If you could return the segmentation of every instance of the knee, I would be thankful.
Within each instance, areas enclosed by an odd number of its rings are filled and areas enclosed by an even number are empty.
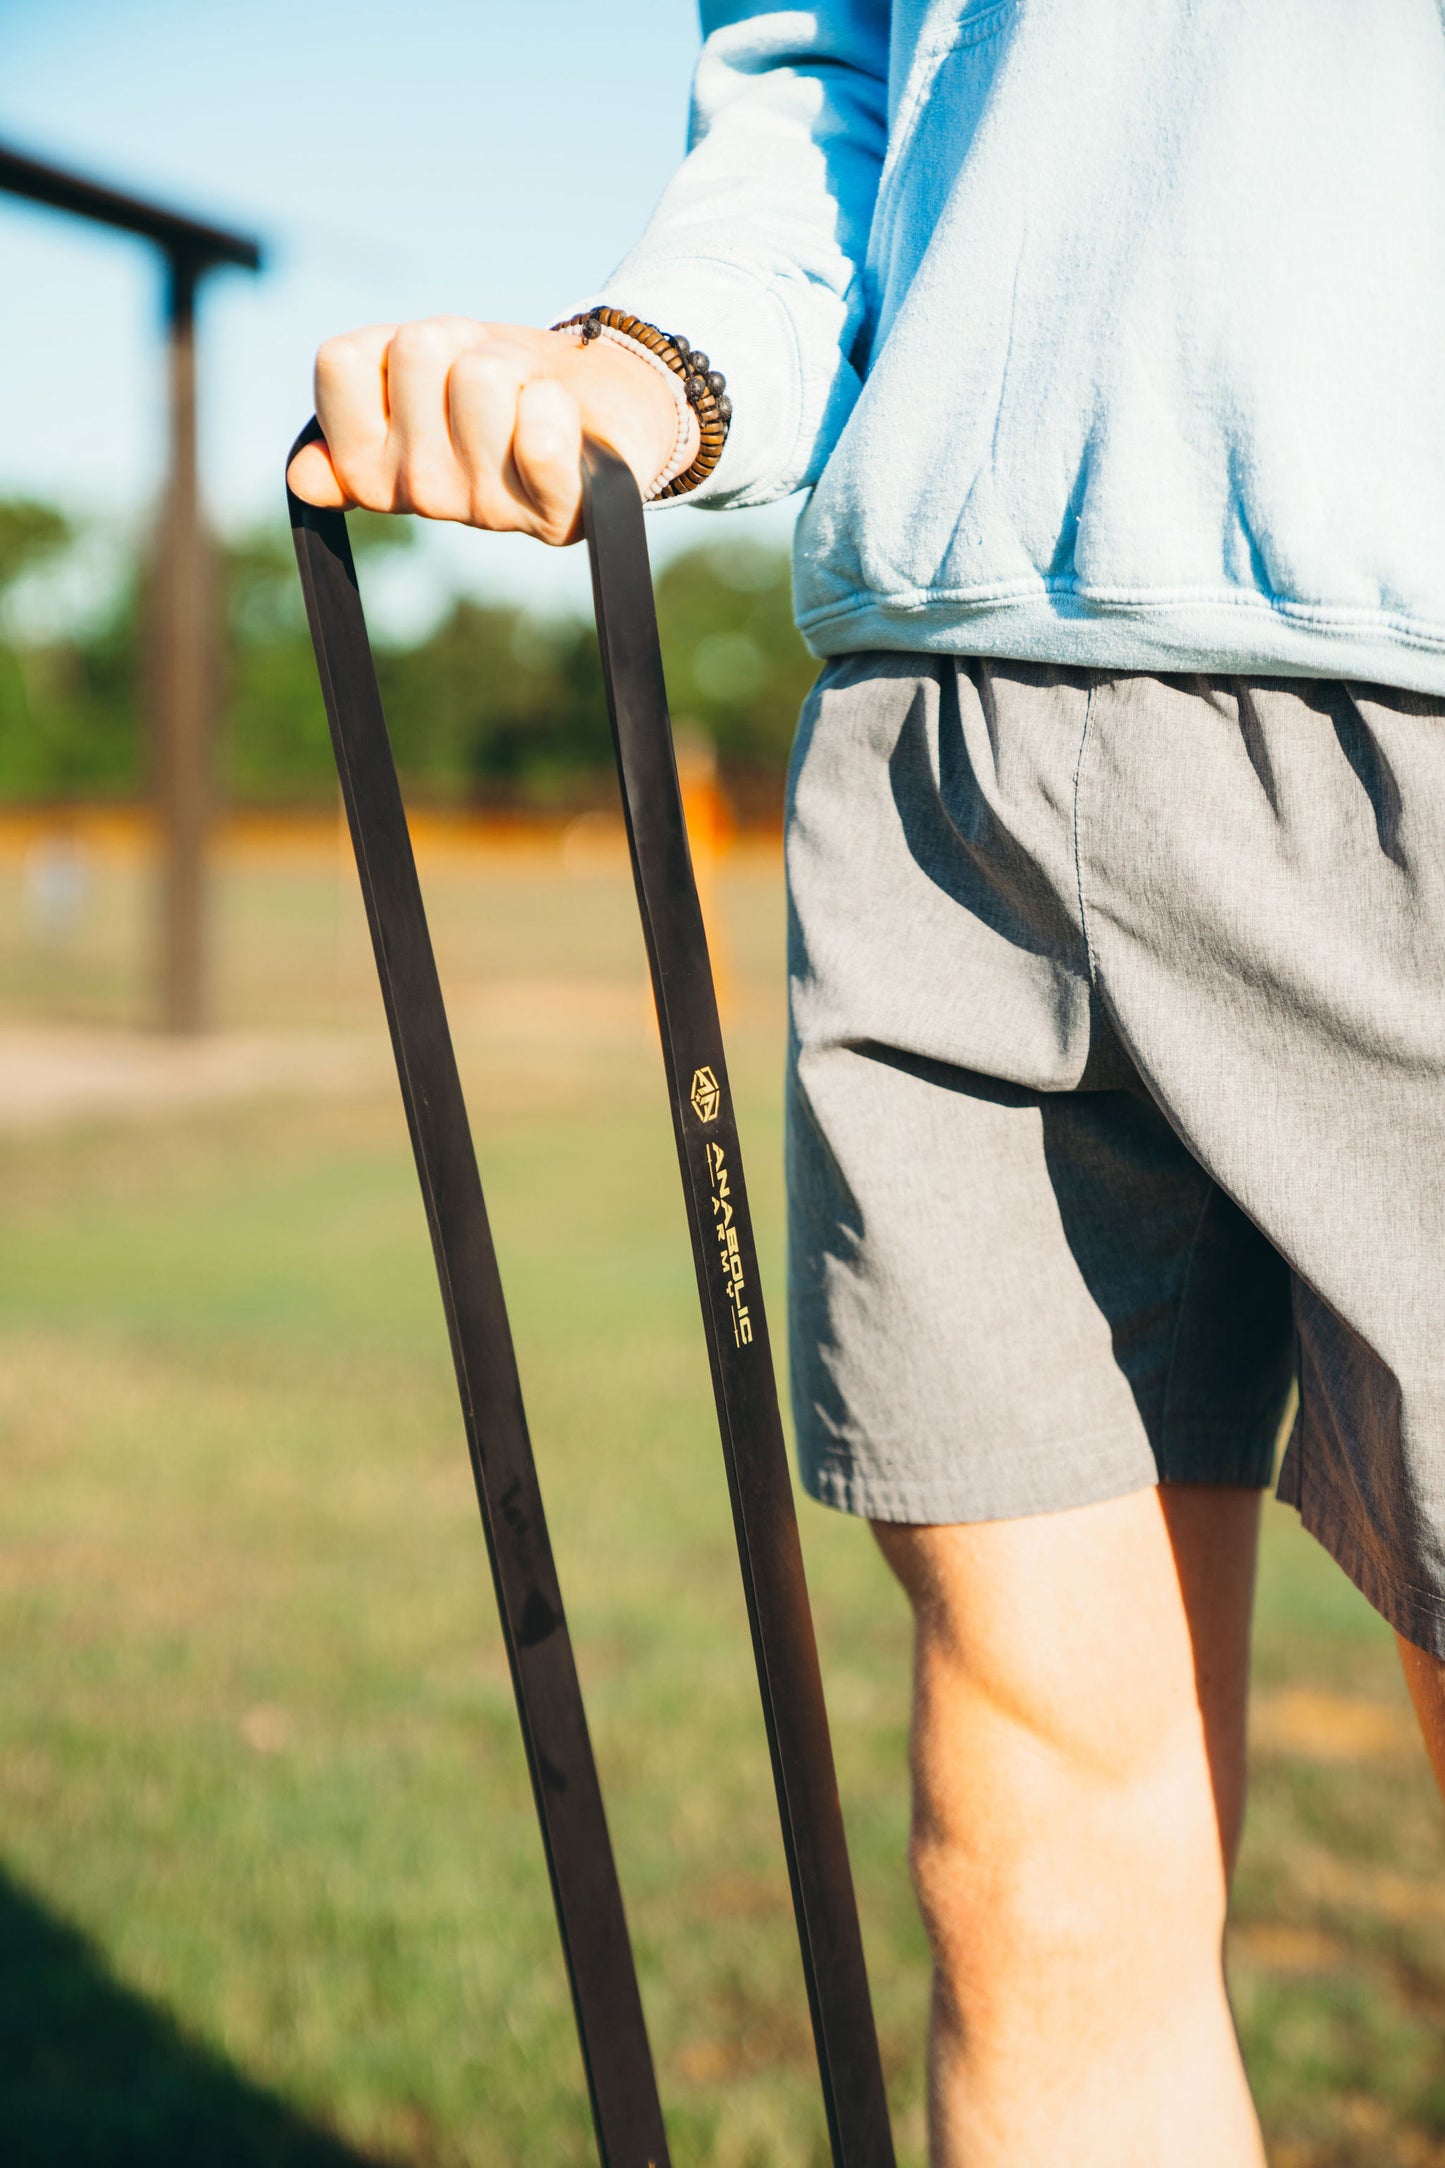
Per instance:
[[[1218,1961],[1227,1894],[1226,1860],[1214,1787],[1192,1698],[1136,1692],[1133,1679],[1083,1681],[1061,1659],[1056,1680],[1041,1688],[1038,1673],[992,1665],[925,1616],[920,1618],[912,1747],[913,1802],[909,1868],[941,1982],[964,2007],[995,2004],[1014,1987],[1031,1996],[1041,1980],[1145,1971],[1161,1978],[1191,1950],[1206,1964]]]
[[[944,2004],[969,2028],[1088,1989],[1129,2002],[1141,1994],[1173,1995],[1218,1967],[1227,1893],[1217,1830],[1190,1754],[1168,1740],[1104,1767],[979,1697],[971,1716],[955,1708],[951,1722],[916,1724],[909,1865]]]

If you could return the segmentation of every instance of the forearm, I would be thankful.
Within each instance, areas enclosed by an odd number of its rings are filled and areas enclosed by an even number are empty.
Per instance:
[[[626,308],[704,348],[727,376],[734,414],[726,450],[716,472],[693,496],[697,502],[752,503],[787,494],[815,479],[857,396],[860,381],[849,358],[866,312],[863,266],[886,133],[887,0],[831,0],[798,9],[720,7],[714,0],[701,9],[707,36],[696,74],[690,149],[643,236],[594,298]]]

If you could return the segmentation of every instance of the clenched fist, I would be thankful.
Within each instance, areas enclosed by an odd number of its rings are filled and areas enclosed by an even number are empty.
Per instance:
[[[677,405],[666,383],[645,360],[603,339],[582,347],[571,335],[443,316],[400,326],[372,326],[327,341],[318,352],[315,371],[315,408],[326,442],[301,449],[287,476],[295,494],[317,506],[412,512],[490,529],[523,531],[556,546],[574,541],[580,533],[580,456],[583,433],[606,442],[628,462],[644,492],[664,468],[677,440]]]

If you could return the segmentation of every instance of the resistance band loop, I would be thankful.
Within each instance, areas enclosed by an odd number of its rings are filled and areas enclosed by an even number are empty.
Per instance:
[[[740,1557],[835,2168],[892,2168],[891,2138],[716,1003],[673,755],[639,493],[628,467],[605,447],[589,442],[583,460],[584,509],[601,651],[637,890],[657,1007]],[[667,2168],[669,2156],[619,1886],[529,1440],[501,1284],[342,514],[310,508],[287,491],[298,564],[434,1251],[477,1488],[604,2168]],[[313,421],[292,450],[320,437]]]

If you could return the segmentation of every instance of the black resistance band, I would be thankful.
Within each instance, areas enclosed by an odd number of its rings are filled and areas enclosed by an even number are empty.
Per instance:
[[[601,655],[634,872],[660,1027],[734,1520],[835,2168],[891,2168],[894,2156],[716,1001],[673,754],[640,498],[629,468],[606,447],[589,442],[583,458],[584,510]],[[287,492],[302,583],[427,1215],[604,2168],[663,2168],[669,2158],[622,1902],[526,1424],[501,1284],[342,514],[308,507]],[[320,436],[313,421],[293,449]]]

